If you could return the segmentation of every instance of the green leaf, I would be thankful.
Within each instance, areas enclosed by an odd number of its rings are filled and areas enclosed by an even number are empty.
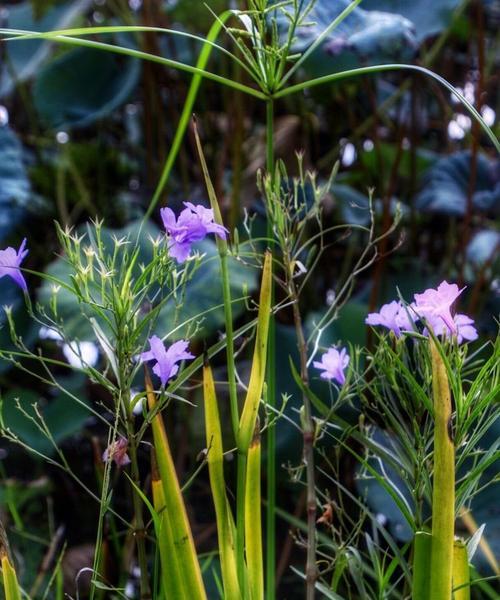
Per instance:
[[[47,427],[55,442],[59,444],[72,435],[80,431],[89,417],[90,413],[86,408],[65,395],[61,394],[48,401],[44,401],[40,396],[30,390],[20,389],[12,389],[2,396],[2,415],[4,426],[9,429],[25,443],[36,451],[46,455],[52,455],[55,449],[49,440],[32,421],[32,420],[19,409],[16,403],[17,399],[22,409],[30,416],[36,418],[33,404],[37,404]],[[67,378],[62,383],[85,404],[84,388],[85,380],[81,373]]]
[[[416,200],[416,208],[425,212],[439,213],[452,216],[461,216],[465,214],[468,198],[472,164],[470,151],[461,151],[441,158],[424,174],[423,187]],[[472,204],[475,211],[485,213],[498,211],[500,204],[500,187],[497,182],[495,172],[495,162],[482,154],[478,154],[477,161],[477,172],[474,178],[475,184],[472,199]]]
[[[440,0],[437,2],[434,0],[420,0],[417,2],[410,2],[407,0],[363,0],[363,7],[367,10],[387,11],[391,13],[398,14],[408,19],[413,23],[418,41],[420,42],[429,36],[434,35],[446,28],[451,23],[454,12],[463,3],[462,0]]]
[[[203,380],[207,457],[212,495],[216,513],[219,552],[224,590],[227,600],[237,600],[242,597],[238,580],[237,565],[234,534],[231,510],[227,499],[223,465],[223,451],[221,427],[214,382],[210,366],[205,364],[203,370]]]
[[[24,215],[31,195],[31,188],[23,160],[23,148],[16,134],[6,125],[0,127],[0,154],[1,158],[0,165],[0,248],[4,239],[10,235]]]
[[[139,81],[141,67],[137,60],[118,56],[114,54],[88,48],[76,48],[64,53],[42,68],[36,78],[34,86],[34,100],[35,106],[42,119],[52,128],[70,127],[86,127],[98,120],[108,116],[127,101]],[[26,42],[15,42],[21,45]]]
[[[416,41],[411,22],[398,14],[377,12],[364,10],[364,1],[363,8],[357,7],[332,31],[325,37],[304,62],[303,68],[309,77],[318,77],[363,65],[386,62],[410,60],[416,50]],[[318,0],[306,19],[312,25],[299,27],[296,34],[296,41],[292,48],[292,52],[306,52],[328,26],[350,3],[346,0]]]
[[[40,15],[39,10],[28,1],[3,9],[2,16],[2,26],[7,28],[14,29],[36,31],[44,31],[63,28],[68,26],[92,5],[92,0],[77,0],[61,3]],[[0,97],[9,94],[12,90],[15,84],[12,78],[11,70],[13,71],[17,82],[22,82],[33,77],[50,52],[50,43],[42,40],[30,40],[23,44],[3,44],[2,52],[5,52],[5,60],[0,68]]]

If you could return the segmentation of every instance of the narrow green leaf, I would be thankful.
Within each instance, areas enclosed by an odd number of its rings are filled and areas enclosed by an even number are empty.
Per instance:
[[[6,552],[2,548],[1,553],[2,553],[1,560],[5,600],[21,600],[21,594],[15,570],[10,562]]]
[[[158,517],[155,521],[156,541],[160,557],[162,592],[166,598],[172,598],[183,600],[187,597],[184,592],[184,581],[182,575],[182,570],[178,561],[170,521],[170,516],[166,509],[163,487],[158,470],[154,453],[152,451],[152,479],[151,483],[154,507],[155,512]]]
[[[425,531],[416,531],[413,544],[413,568],[412,591],[412,600],[429,600],[429,582],[431,566],[431,542],[432,538],[431,534]]]
[[[234,436],[237,437],[239,424],[239,414],[236,381],[236,373],[234,351],[233,315],[231,294],[230,277],[228,265],[228,245],[227,240],[216,236],[216,241],[220,259],[222,285],[227,345],[226,348],[227,359],[228,381],[230,400],[231,417]],[[209,173],[195,120],[193,120],[194,131],[197,148],[211,207],[214,213],[214,219],[216,223],[222,226],[224,225],[217,197]]]
[[[461,540],[457,540],[454,542],[453,555],[453,586],[454,590],[453,595],[453,600],[470,600],[470,572],[467,549],[466,545]]]
[[[218,535],[218,541],[225,600],[240,600],[242,596],[238,580],[234,534],[234,529],[231,524],[230,511],[226,494],[223,467],[223,456],[222,435],[214,382],[210,365],[206,362],[203,368],[203,381],[207,453],[207,458],[211,489],[215,507]]]
[[[255,433],[248,451],[246,476],[245,495],[245,545],[249,587],[252,600],[264,600],[264,578],[262,544],[261,503],[261,450],[259,422],[257,418]]]
[[[429,340],[432,362],[433,391],[434,407],[434,473],[433,480],[431,565],[429,597],[435,600],[450,600],[452,592],[452,580],[455,510],[455,451],[453,442],[450,438],[450,431],[452,407],[446,367],[434,339]]]
[[[260,299],[255,345],[249,384],[240,422],[238,436],[238,447],[239,451],[246,454],[254,433],[260,400],[262,395],[266,371],[267,354],[272,292],[272,253],[268,250],[265,256],[261,286]]]
[[[157,413],[152,420],[153,438],[158,468],[163,487],[165,502],[165,508],[169,515],[172,535],[178,561],[181,567],[185,585],[186,596],[193,600],[207,600],[193,537],[175,468],[161,413]],[[156,399],[149,373],[146,370],[145,381],[149,410],[154,411],[156,404]]]
[[[472,104],[447,81],[442,77],[430,70],[418,65],[391,63],[392,64],[375,65],[353,69],[336,73],[310,80],[291,86],[285,88],[273,94],[274,99],[282,98],[315,86],[362,75],[370,74],[388,71],[404,70],[415,71],[423,74],[434,79],[447,89],[463,105],[476,121],[478,121],[497,151],[500,151],[500,143],[495,134]]]

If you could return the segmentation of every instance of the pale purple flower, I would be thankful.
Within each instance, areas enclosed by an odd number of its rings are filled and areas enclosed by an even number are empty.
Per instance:
[[[401,333],[398,325],[396,322],[396,317],[401,307],[400,303],[396,301],[392,301],[391,303],[385,304],[381,307],[379,312],[369,313],[364,322],[369,325],[376,326],[381,325],[391,330],[399,337]]]
[[[24,291],[27,291],[27,285],[23,275],[19,267],[29,251],[26,248],[27,241],[25,237],[18,251],[11,247],[8,247],[4,250],[0,250],[0,278],[7,276],[11,277]]]
[[[314,361],[313,364],[314,367],[323,371],[320,375],[322,379],[335,380],[342,386],[345,382],[345,378],[344,371],[348,365],[350,358],[345,348],[342,348],[339,353],[339,349],[332,347],[321,357],[321,361]]]
[[[191,249],[191,245],[196,242],[203,240],[208,234],[213,233],[222,239],[226,239],[227,229],[220,225],[214,222],[214,216],[213,209],[208,209],[201,205],[193,205],[190,201],[183,204],[187,207],[182,211],[177,219],[173,211],[169,208],[163,208],[160,212],[164,226],[169,237],[168,242],[169,254],[180,263],[185,262],[189,256]]]
[[[107,462],[113,460],[115,461],[116,465],[122,467],[128,465],[131,461],[127,453],[128,445],[128,441],[125,437],[120,437],[119,439],[111,443],[104,452],[102,456],[103,462]]]
[[[435,324],[437,319],[441,319],[447,326],[452,333],[456,333],[456,326],[453,318],[451,314],[451,306],[462,292],[465,288],[459,289],[456,284],[450,284],[444,281],[435,289],[427,289],[421,294],[414,294],[415,302],[413,307],[418,316],[422,317]]]
[[[369,313],[365,320],[366,324],[374,326],[381,325],[394,332],[397,338],[401,336],[402,331],[407,330],[412,331],[412,323],[410,319],[406,308],[399,301],[392,301],[391,303],[385,304],[381,307],[379,312]]]
[[[149,340],[150,346],[150,350],[141,354],[139,358],[143,362],[155,360],[156,364],[153,368],[153,372],[160,378],[162,386],[165,386],[168,381],[177,374],[179,367],[177,363],[183,360],[195,358],[192,354],[187,351],[189,342],[184,340],[180,340],[174,343],[166,350],[162,340],[157,336],[152,336]]]
[[[476,328],[475,329],[473,319],[464,314],[456,314],[453,318],[455,330],[451,331],[449,327],[439,318],[429,320],[428,323],[436,336],[440,336],[449,337],[452,333],[456,333],[458,345],[465,341],[474,341],[479,337]],[[428,331],[424,329],[424,335],[428,335]]]

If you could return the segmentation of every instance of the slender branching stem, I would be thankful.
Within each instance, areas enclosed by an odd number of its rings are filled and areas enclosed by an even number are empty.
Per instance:
[[[313,600],[315,596],[315,586],[318,575],[316,560],[316,500],[314,454],[314,424],[309,397],[304,393],[302,398],[303,406],[302,422],[303,436],[303,458],[306,469],[306,475],[307,497],[306,501],[307,511],[307,551],[306,574],[306,600]],[[305,338],[299,304],[299,299],[296,286],[293,277],[293,269],[290,256],[286,256],[285,267],[289,277],[288,288],[293,310],[293,316],[300,361],[300,376],[305,388],[309,383],[307,363],[307,343]]]
[[[266,521],[266,600],[274,600],[275,596],[276,551],[275,526],[276,482],[276,460],[275,456],[276,440],[275,427],[270,427],[267,431],[267,498]],[[275,351],[276,341],[275,318],[271,316],[269,327],[267,393],[267,402],[274,408],[276,401],[276,382],[275,378],[276,366]],[[266,105],[266,168],[272,178],[274,171],[274,101],[270,98]],[[272,223],[269,218],[267,233],[268,238],[273,237]],[[274,291],[270,302],[274,306]]]
[[[145,537],[145,530],[143,517],[142,500],[138,491],[141,487],[137,453],[137,442],[134,431],[134,417],[131,409],[127,421],[127,430],[129,444],[128,448],[130,460],[131,477],[134,484],[132,492],[133,497],[134,517],[134,534],[136,542],[140,575],[140,596],[141,600],[145,600],[151,598],[151,593],[149,583]]]

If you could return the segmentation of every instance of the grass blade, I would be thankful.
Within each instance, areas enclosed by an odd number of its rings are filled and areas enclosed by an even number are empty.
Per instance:
[[[245,492],[245,538],[246,558],[251,600],[264,600],[264,582],[262,540],[261,507],[261,447],[259,425],[258,418],[254,435],[248,451]]]
[[[173,541],[176,551],[178,562],[182,569],[182,576],[184,580],[186,595],[192,600],[206,600],[207,598],[203,583],[200,567],[187,514],[175,468],[161,414],[157,413],[153,419],[152,424],[154,445],[158,469],[162,483],[165,502],[165,509],[169,517]],[[154,410],[156,403],[156,399],[149,373],[146,369],[145,382],[149,409]]]
[[[237,439],[239,423],[239,414],[236,381],[236,375],[234,349],[234,338],[232,305],[230,283],[230,278],[228,264],[228,244],[226,239],[222,239],[216,236],[216,241],[220,259],[226,335],[227,344],[226,348],[228,380],[232,426],[235,439]],[[209,173],[196,124],[196,120],[193,120],[195,138],[200,161],[210,202],[211,208],[213,209],[215,222],[222,226],[224,225],[215,191]]]
[[[362,75],[371,74],[388,71],[406,70],[418,72],[434,79],[448,90],[467,110],[475,120],[479,122],[483,130],[487,135],[497,151],[500,151],[500,143],[492,129],[488,126],[481,115],[467,99],[452,85],[445,79],[436,73],[424,67],[417,65],[392,63],[387,64],[367,66],[340,72],[309,80],[298,84],[287,87],[273,94],[274,99],[281,98],[298,92],[302,92],[306,89],[319,85]]]
[[[460,540],[456,540],[454,544],[453,555],[453,587],[455,590],[453,594],[453,600],[470,600],[470,573],[467,548],[465,544]]]
[[[225,489],[225,482],[223,468],[223,451],[221,427],[214,382],[212,372],[208,362],[205,362],[203,369],[203,381],[207,451],[207,457],[212,495],[215,507],[218,535],[218,541],[225,600],[239,600],[242,596],[238,579],[235,549],[234,531]]]
[[[177,559],[171,526],[169,520],[169,516],[167,512],[163,487],[157,466],[155,454],[156,453],[152,452],[152,478],[151,483],[154,508],[158,518],[155,519],[156,539],[161,565],[161,573],[162,593],[167,598],[173,598],[181,600],[185,600],[184,586],[181,569]]]
[[[5,596],[5,600],[21,600],[21,594],[15,570],[10,561],[8,555],[6,548],[3,545],[0,549],[0,552],[2,571],[4,592]]]
[[[247,453],[254,434],[260,400],[262,395],[266,371],[268,337],[271,308],[272,286],[272,257],[271,252],[267,251],[265,257],[262,277],[256,338],[249,385],[240,421],[238,436],[238,450],[242,453]]]
[[[428,600],[429,596],[429,581],[431,566],[431,542],[432,538],[431,534],[425,531],[417,531],[414,538],[413,555],[413,568],[412,591],[412,600]]]
[[[432,511],[432,541],[431,556],[432,566],[430,577],[429,597],[435,600],[450,600],[452,592],[452,580],[455,510],[455,453],[454,444],[450,437],[450,427],[452,411],[451,398],[446,368],[435,340],[429,339],[432,364],[434,410],[434,465]]]

